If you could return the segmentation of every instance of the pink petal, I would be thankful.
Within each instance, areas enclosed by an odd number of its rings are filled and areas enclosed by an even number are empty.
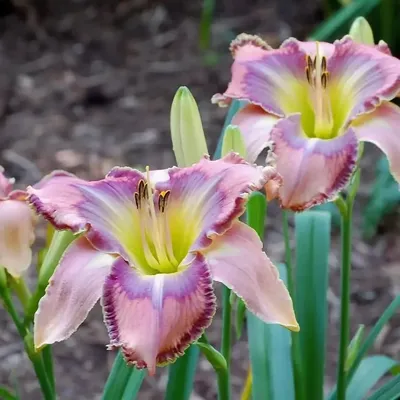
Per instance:
[[[380,105],[376,110],[371,113],[358,117],[351,125],[354,132],[359,140],[373,143],[383,151],[387,157],[389,162],[391,172],[395,179],[400,183],[400,108],[394,104],[385,102]]]
[[[211,246],[206,250],[205,255],[207,261],[210,266],[214,280],[221,282],[231,289],[244,300],[249,310],[265,322],[270,323],[280,324],[294,331],[298,331],[299,327],[295,316],[291,298],[283,282],[279,278],[279,272],[262,250],[262,244],[254,230],[241,222],[237,221],[224,235],[216,238]]]
[[[92,247],[85,237],[80,237],[73,242],[66,251],[50,281],[44,297],[40,300],[39,307],[35,315],[34,328],[34,337],[35,347],[39,348],[44,345],[64,340],[77,330],[100,297],[105,279],[109,272],[115,257],[98,251]]]
[[[353,42],[348,36],[334,43],[335,50],[328,62],[327,68],[329,72],[330,79],[329,86],[335,90],[334,98],[331,99],[334,113],[343,113],[342,109],[344,106],[340,99],[342,99],[349,103],[349,109],[347,120],[352,119],[358,115],[371,111],[380,104],[383,100],[390,100],[396,96],[400,90],[400,60],[387,54],[384,50],[383,46],[375,47],[365,45]]]
[[[237,113],[232,120],[232,124],[238,126],[242,134],[246,147],[247,154],[246,155],[246,159],[250,162],[255,162],[258,156],[270,143],[270,132],[279,119],[277,117],[267,113],[261,107],[250,104],[246,106]]]
[[[316,56],[316,52],[317,46],[315,41],[296,41],[301,49],[302,50],[313,58]],[[331,57],[334,52],[335,47],[332,43],[322,42],[318,42],[320,57],[324,56],[327,58]],[[285,48],[287,46],[291,46],[293,39],[289,38],[282,43],[281,48]]]
[[[0,266],[4,266],[11,275],[18,278],[31,264],[32,256],[31,246],[35,238],[34,231],[34,215],[28,204],[23,201],[15,200],[0,200]]]
[[[221,234],[230,227],[232,221],[243,213],[247,194],[255,188],[261,188],[276,172],[263,169],[249,164],[236,154],[232,153],[219,160],[211,161],[206,158],[189,168],[174,168],[170,170],[170,178],[168,182],[158,183],[155,188],[160,191],[170,190],[171,194],[169,200],[167,214],[175,228],[176,234],[172,233],[172,237],[183,244],[182,237],[190,244],[185,253],[186,254],[190,246],[191,250],[198,250],[210,244],[209,237],[215,233]]]
[[[309,107],[307,102],[297,102],[297,98],[306,98],[309,90],[306,79],[305,69],[306,65],[306,53],[302,50],[298,41],[291,39],[285,42],[285,46],[276,50],[267,50],[260,42],[260,38],[253,36],[254,40],[249,40],[248,34],[243,41],[239,35],[234,48],[234,62],[232,66],[232,78],[227,90],[223,95],[215,95],[212,102],[223,103],[233,99],[247,100],[262,107],[268,112],[277,116],[282,117],[288,113],[297,112]]]
[[[13,184],[13,180],[11,179],[6,178],[4,174],[3,175],[4,170],[3,167],[0,166],[0,198],[2,198],[7,197],[10,192],[11,192]]]
[[[29,199],[38,212],[43,215],[59,229],[70,229],[76,232],[88,230],[87,237],[96,248],[106,252],[124,254],[127,258],[128,246],[121,238],[126,237],[132,231],[131,239],[140,238],[140,234],[135,227],[134,219],[135,215],[134,193],[137,189],[139,180],[144,179],[143,174],[130,168],[114,168],[103,180],[87,182],[70,175],[59,173],[53,174],[32,188],[28,188]]]
[[[279,193],[282,207],[291,209],[295,211],[300,211],[334,198],[347,184],[352,174],[357,159],[358,141],[351,128],[344,134],[334,139],[326,140],[314,138],[308,138],[302,133],[299,115],[293,115],[279,121],[271,133],[271,138],[275,145],[274,151],[277,162],[277,172],[282,176],[283,182]]]
[[[139,274],[135,268],[129,266],[125,261],[120,258],[114,263],[111,273],[105,282],[103,301],[104,314],[110,337],[110,348],[122,347],[126,361],[130,364],[134,364],[139,368],[148,368],[150,374],[154,375],[156,365],[163,365],[173,361],[184,353],[185,349],[194,341],[198,339],[211,322],[215,309],[215,298],[213,293],[211,275],[202,255],[192,256],[187,268],[177,273],[146,276]]]

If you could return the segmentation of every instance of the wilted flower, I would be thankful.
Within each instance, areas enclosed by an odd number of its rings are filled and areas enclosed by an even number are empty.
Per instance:
[[[34,226],[35,218],[34,214],[25,200],[27,196],[26,192],[19,190],[13,190],[14,179],[8,179],[3,175],[4,170],[0,166],[0,266],[5,268],[13,277],[18,278],[30,266],[32,257],[31,246],[34,240]]]
[[[226,106],[233,99],[240,99],[249,102],[235,117],[231,123],[238,125],[246,143],[248,161],[253,162],[265,147],[273,145],[277,160],[277,172],[283,177],[283,185],[276,191],[283,207],[295,210],[302,210],[333,198],[348,182],[355,167],[359,141],[368,141],[377,145],[388,157],[392,174],[400,181],[400,138],[399,133],[400,109],[390,102],[400,91],[400,61],[392,56],[386,44],[382,41],[375,47],[356,43],[348,36],[334,43],[302,42],[292,38],[284,42],[279,49],[273,50],[257,36],[242,34],[232,42],[231,49],[234,58],[231,81],[224,95],[216,94],[212,101]]]
[[[198,338],[210,323],[215,311],[215,298],[212,284],[213,280],[222,282],[243,298],[250,310],[267,322],[281,324],[293,330],[298,330],[291,299],[274,266],[262,250],[262,244],[253,230],[237,219],[243,213],[248,192],[276,175],[272,167],[261,169],[250,165],[237,155],[233,153],[215,162],[205,158],[193,166],[144,173],[128,168],[115,168],[101,181],[87,182],[65,173],[55,173],[47,178],[39,188],[29,188],[30,202],[59,229],[69,229],[83,234],[70,245],[50,281],[35,318],[34,338],[36,347],[66,339],[78,328],[100,297],[110,338],[110,348],[121,347],[126,361],[155,373],[155,366],[169,363],[182,354],[189,344]]]

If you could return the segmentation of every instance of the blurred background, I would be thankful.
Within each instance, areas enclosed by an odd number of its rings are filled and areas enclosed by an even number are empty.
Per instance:
[[[383,39],[390,44],[394,54],[399,54],[400,31],[397,25],[400,9],[398,0],[328,0],[322,1],[300,0],[194,0],[190,1],[176,0],[0,0],[0,162],[21,188],[33,183],[54,169],[64,169],[90,179],[102,178],[113,165],[148,166],[162,169],[174,164],[169,131],[169,115],[172,98],[179,85],[188,86],[198,102],[211,154],[215,148],[227,111],[210,104],[213,93],[224,91],[230,77],[231,58],[228,50],[229,42],[241,31],[258,34],[274,47],[290,36],[328,40],[339,38],[348,31],[351,22],[357,15],[365,15],[373,27],[376,41]],[[400,196],[397,185],[388,174],[387,164],[373,147],[367,146],[363,162],[362,183],[355,210],[352,287],[352,331],[361,323],[371,327],[400,288]],[[59,399],[98,400],[115,355],[104,348],[108,340],[99,307],[95,307],[89,318],[72,338],[54,346]],[[0,383],[18,388],[21,399],[41,400],[38,385],[17,335],[4,312],[0,309]],[[331,270],[330,288],[327,294],[330,304],[327,385],[335,373],[335,351],[338,342],[339,270],[339,242],[335,210],[328,208],[333,214],[333,246],[330,260]],[[277,206],[270,205],[265,248],[274,261],[282,261],[284,247],[281,231],[281,215]],[[193,400],[216,400],[216,383],[210,365],[202,358],[198,368]],[[233,398],[237,400],[249,365],[245,337],[233,347]],[[375,349],[395,357],[400,353],[400,316],[396,316],[383,331]],[[139,399],[162,399],[167,371],[160,368],[156,377],[145,381]],[[218,314],[209,332],[210,340],[218,344],[220,322]],[[43,244],[44,226],[40,226],[36,246]],[[33,286],[35,273],[32,267],[30,273]]]

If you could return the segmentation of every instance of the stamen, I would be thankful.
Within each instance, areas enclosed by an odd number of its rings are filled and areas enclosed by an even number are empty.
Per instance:
[[[325,56],[321,56],[319,44],[320,43],[316,42],[316,54],[313,59],[308,54],[306,60],[307,65],[305,69],[306,77],[308,82],[311,87],[310,92],[310,98],[315,116],[314,133],[316,137],[328,139],[330,137],[333,126],[332,110],[331,110],[329,94],[326,90],[328,85],[329,77],[329,73],[327,69],[327,60]]]
[[[169,191],[164,191],[159,194],[158,205],[159,210],[163,213],[165,212],[165,209],[170,195],[170,191],[168,190]]]

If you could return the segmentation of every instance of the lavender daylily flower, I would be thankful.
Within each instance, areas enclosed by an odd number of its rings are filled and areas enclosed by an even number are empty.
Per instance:
[[[212,281],[222,282],[243,298],[250,310],[266,322],[281,324],[295,331],[299,329],[294,313],[291,299],[275,267],[262,250],[262,245],[256,233],[237,218],[243,213],[248,193],[277,175],[272,167],[263,168],[251,166],[236,154],[232,153],[217,162],[206,158],[188,168],[178,168],[144,173],[128,168],[115,168],[101,181],[87,182],[66,173],[56,172],[43,181],[39,187],[29,188],[30,201],[39,213],[45,216],[59,229],[69,229],[83,234],[70,245],[50,281],[35,317],[34,338],[36,347],[66,339],[78,328],[100,297],[105,321],[110,337],[110,348],[122,348],[126,361],[154,374],[156,366],[171,362],[199,337],[211,322],[216,306]]]
[[[302,42],[292,38],[284,42],[279,49],[273,50],[257,36],[242,34],[232,42],[231,49],[234,59],[232,70],[232,79],[225,93],[215,95],[212,101],[226,106],[233,99],[245,100],[249,103],[235,116],[232,123],[238,125],[246,142],[248,161],[254,162],[263,149],[271,145],[276,156],[277,172],[283,177],[283,185],[275,191],[280,200],[282,207],[300,211],[332,199],[347,185],[355,167],[359,141],[368,141],[378,146],[388,157],[391,171],[396,180],[400,182],[400,108],[389,102],[400,92],[400,60],[392,56],[386,44],[382,41],[376,46],[369,46],[353,42],[348,36],[334,43]]]
[[[4,267],[13,278],[19,278],[26,269],[30,266],[32,259],[32,255],[31,246],[35,238],[34,231],[35,216],[27,202],[25,201],[27,196],[26,192],[19,190],[13,190],[13,186],[14,180],[6,178],[3,173],[3,169],[0,165],[0,267]]]

